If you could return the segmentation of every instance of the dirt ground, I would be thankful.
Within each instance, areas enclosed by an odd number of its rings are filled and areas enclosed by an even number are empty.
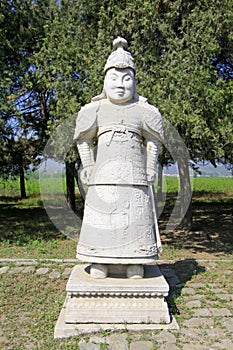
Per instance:
[[[164,211],[159,220],[161,239],[163,244],[178,250],[179,254],[179,257],[188,257],[198,259],[206,259],[228,258],[232,257],[233,249],[233,205],[230,200],[229,203],[225,202],[213,202],[206,203],[194,201],[192,205],[192,227],[190,231],[186,231],[178,227],[174,230],[170,231],[166,229],[169,212]]]

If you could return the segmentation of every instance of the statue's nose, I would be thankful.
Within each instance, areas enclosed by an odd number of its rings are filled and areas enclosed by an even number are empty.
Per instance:
[[[122,79],[118,79],[117,82],[117,87],[120,88],[124,88]]]

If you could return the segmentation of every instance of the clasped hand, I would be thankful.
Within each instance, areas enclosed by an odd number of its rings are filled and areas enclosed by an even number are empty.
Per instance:
[[[81,181],[84,185],[88,185],[88,184],[90,180],[91,174],[93,169],[93,165],[89,165],[91,166],[87,166],[82,169],[80,173],[80,177]]]

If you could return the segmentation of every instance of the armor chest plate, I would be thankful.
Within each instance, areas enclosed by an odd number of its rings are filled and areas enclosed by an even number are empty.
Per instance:
[[[90,182],[90,184],[126,184],[145,185],[147,184],[146,175],[146,164],[143,145],[141,141],[142,117],[141,112],[138,106],[132,105],[129,107],[124,106],[114,107],[107,104],[99,108],[97,121],[98,133],[98,143],[96,161]]]

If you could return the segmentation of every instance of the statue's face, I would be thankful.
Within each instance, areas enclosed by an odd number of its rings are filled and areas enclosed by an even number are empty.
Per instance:
[[[128,68],[126,69],[122,69],[110,68],[106,73],[104,84],[105,91],[108,99],[112,102],[120,104],[123,103],[130,101],[133,97],[135,92],[135,79],[134,74],[132,70]]]

